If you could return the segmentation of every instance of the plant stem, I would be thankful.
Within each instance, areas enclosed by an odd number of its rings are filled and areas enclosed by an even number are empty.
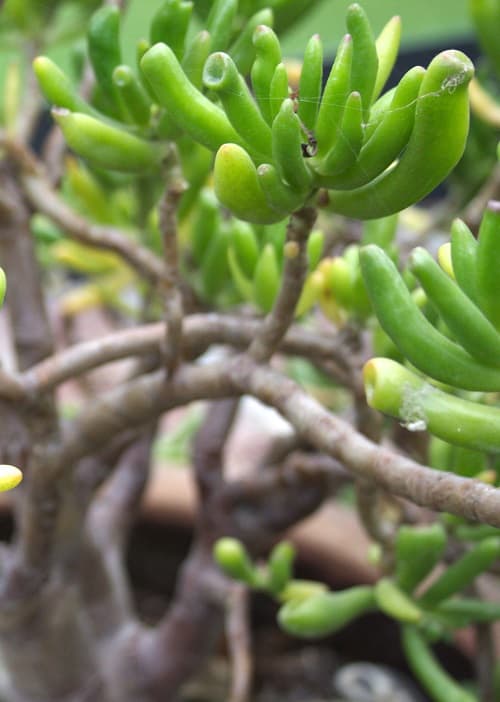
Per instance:
[[[258,362],[266,361],[271,357],[292,322],[296,306],[300,296],[307,271],[308,264],[306,247],[308,238],[316,219],[317,213],[313,208],[305,207],[291,215],[287,230],[287,240],[285,246],[285,260],[280,289],[271,311],[264,321],[262,327],[250,347],[249,354]]]

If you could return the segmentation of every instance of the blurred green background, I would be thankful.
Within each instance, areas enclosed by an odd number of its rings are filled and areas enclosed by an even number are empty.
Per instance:
[[[403,21],[403,46],[411,47],[439,43],[449,37],[463,37],[471,33],[466,0],[365,0],[360,2],[367,11],[376,34],[391,16],[400,15]],[[291,34],[287,41],[287,49],[293,52],[301,51],[305,43],[312,33],[319,32],[327,50],[332,53],[345,31],[344,18],[346,9],[353,0],[324,0],[316,10],[309,15],[303,25]]]
[[[403,22],[403,47],[413,48],[420,45],[442,44],[448,37],[460,39],[471,36],[466,0],[360,0],[369,16],[375,32],[379,31],[388,19],[394,15],[401,15]],[[323,2],[307,16],[300,26],[290,31],[283,41],[284,52],[288,55],[301,55],[306,42],[313,33],[319,33],[325,46],[326,53],[332,56],[340,38],[345,32],[344,18],[346,9],[353,0],[323,0]],[[161,0],[131,0],[125,27],[126,41],[146,36],[149,19],[157,7],[161,4]]]

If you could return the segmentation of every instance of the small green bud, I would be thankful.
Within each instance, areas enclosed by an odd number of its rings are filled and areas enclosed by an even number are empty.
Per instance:
[[[218,540],[215,545],[213,552],[215,561],[225,573],[233,578],[251,585],[256,581],[256,573],[250,558],[244,546],[239,540],[229,537],[225,537]]]

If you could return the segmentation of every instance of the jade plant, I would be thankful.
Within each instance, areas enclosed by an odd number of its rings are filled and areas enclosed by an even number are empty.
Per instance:
[[[5,356],[0,376],[0,488],[17,487],[10,502],[15,537],[0,551],[0,697],[7,702],[65,702],[82,698],[103,702],[157,702],[177,698],[217,646],[226,617],[234,699],[250,699],[251,680],[239,670],[240,646],[251,638],[244,603],[250,589],[264,591],[279,602],[278,625],[294,637],[317,637],[336,631],[370,610],[379,610],[399,624],[403,651],[416,678],[433,700],[493,700],[493,656],[488,627],[500,617],[499,605],[482,599],[481,582],[499,568],[498,414],[500,326],[498,295],[499,210],[494,169],[475,152],[484,184],[474,201],[423,210],[418,204],[448,176],[460,181],[469,154],[469,93],[475,68],[463,52],[451,49],[408,71],[393,88],[385,89],[400,50],[401,20],[392,17],[376,37],[365,9],[354,3],[346,11],[346,34],[331,57],[316,33],[304,46],[298,76],[283,51],[281,37],[318,4],[309,0],[164,0],[143,11],[149,16],[148,35],[136,42],[134,62],[127,64],[123,26],[127,2],[6,0],[0,11],[0,33],[8,52],[1,102],[0,261],[8,277]],[[127,546],[155,460],[161,451],[191,464],[199,502],[192,546],[178,574],[176,590],[153,622],[145,621],[127,570]],[[325,585],[293,576],[294,545],[281,539],[285,531],[313,512],[347,482],[356,496],[356,511],[373,543],[371,559],[378,569],[378,581],[334,592]],[[251,475],[233,479],[224,469],[225,450],[245,395],[273,408],[289,423],[290,437],[272,440]],[[484,664],[474,680],[455,680],[434,656],[433,643],[448,641],[464,626],[477,628]],[[434,260],[432,243],[448,217],[452,235]],[[477,208],[486,210],[477,239],[474,231]],[[176,428],[174,410],[183,407],[189,412]],[[95,337],[88,320],[97,320],[106,331]],[[126,358],[130,363],[108,372],[109,364]],[[246,636],[234,635],[234,619]],[[480,37],[492,28],[478,23]],[[497,48],[485,43],[490,60]],[[160,421],[172,412],[173,424]]]

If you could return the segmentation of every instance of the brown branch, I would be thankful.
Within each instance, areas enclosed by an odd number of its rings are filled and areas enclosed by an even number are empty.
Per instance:
[[[330,456],[320,453],[300,451],[298,450],[292,452],[286,460],[282,469],[285,475],[295,475],[304,480],[323,480],[329,495],[334,494],[341,486],[352,482],[353,477],[351,472],[346,469],[340,462]]]
[[[119,255],[141,274],[150,280],[155,282],[162,278],[164,271],[163,262],[153,253],[139,244],[124,231],[114,227],[90,223],[76,212],[56,193],[45,179],[40,175],[27,174],[23,176],[21,181],[25,194],[34,208],[39,212],[47,216],[67,233],[71,237],[84,244],[113,251]]]
[[[155,323],[136,328],[119,331],[104,337],[83,342],[60,352],[31,368],[23,374],[12,378],[16,395],[18,387],[30,396],[53,388],[65,381],[101,365],[135,355],[142,355],[160,351],[165,331],[164,323]],[[246,348],[255,336],[260,324],[258,320],[211,314],[186,316],[183,325],[183,355],[189,358],[197,355],[213,344],[226,344],[239,348]],[[280,347],[283,352],[315,359],[338,357],[339,362],[348,363],[347,354],[343,344],[343,333],[319,335],[297,326],[288,331]]]
[[[84,244],[113,251],[119,255],[141,274],[150,280],[155,282],[161,279],[164,273],[164,263],[153,253],[135,241],[124,231],[119,228],[90,223],[69,206],[53,188],[45,174],[42,164],[29,149],[20,142],[11,139],[4,133],[0,133],[0,143],[6,150],[11,159],[20,169],[20,182],[26,197],[36,211],[49,217],[71,237]]]
[[[257,467],[258,471],[266,469],[282,463],[286,460],[288,456],[294,452],[306,447],[307,444],[292,430],[288,433],[278,434],[273,437],[260,459],[259,463]]]
[[[146,431],[143,435],[124,451],[117,466],[112,474],[90,506],[85,525],[85,534],[78,565],[80,589],[89,622],[99,639],[116,632],[118,628],[130,622],[133,610],[129,583],[126,575],[123,552],[126,539],[139,505],[149,473],[152,438],[151,431]]]
[[[23,384],[18,375],[15,375],[7,371],[0,367],[0,397],[6,400],[20,401],[26,398],[26,389]]]
[[[83,522],[87,514],[89,507],[97,492],[109,477],[126,450],[130,448],[132,444],[140,439],[144,430],[140,431],[134,428],[129,431],[112,438],[107,444],[102,451],[85,459],[78,464],[74,470],[74,478],[72,482],[73,501],[75,505],[74,511],[79,515],[78,529],[83,531]]]
[[[50,556],[53,552],[56,544],[57,525],[63,498],[63,483],[59,483],[52,471],[52,465],[46,453],[43,457],[36,450],[28,464],[28,475],[25,483],[17,521],[17,536],[15,556],[5,580],[6,593],[14,597],[38,588],[47,580],[50,569]]]
[[[235,387],[242,392],[250,394],[278,410],[294,427],[300,435],[318,449],[336,458],[357,475],[372,479],[390,492],[437,511],[450,512],[472,520],[500,526],[500,491],[479,481],[464,478],[423,466],[384,447],[376,445],[360,434],[341,418],[332,415],[292,381],[265,367],[258,367],[249,361],[240,360],[237,368],[233,366],[231,373]]]
[[[80,609],[80,603],[75,589],[62,582],[54,582],[43,587],[37,587],[27,598],[25,593],[18,592],[8,601],[3,594],[0,610],[0,627],[2,635],[2,663],[9,672],[2,680],[2,699],[25,701],[34,700],[41,702],[61,702],[65,700],[102,700],[100,685],[99,657],[89,638]]]
[[[2,208],[0,226],[0,262],[5,270],[8,280],[7,295],[6,300],[10,315],[10,321],[20,369],[24,369],[39,361],[53,351],[52,334],[45,306],[45,300],[42,290],[41,278],[29,225],[29,213],[9,163],[3,162],[0,171],[0,189],[6,202],[6,208]]]
[[[164,323],[157,323],[135,328],[117,331],[104,337],[82,342],[61,351],[32,367],[23,374],[19,375],[16,380],[23,387],[26,394],[35,395],[56,387],[67,380],[78,376],[99,366],[131,356],[148,354],[155,351],[159,351],[164,332]]]
[[[26,590],[31,590],[47,580],[53,564],[53,555],[56,549],[64,548],[64,537],[74,538],[74,533],[61,537],[59,526],[63,509],[68,506],[67,500],[72,497],[68,488],[74,464],[59,464],[59,447],[50,444],[36,449],[30,459],[27,478],[20,510],[15,558],[6,578],[6,592],[15,596],[19,594],[21,586]],[[125,463],[122,470],[118,471],[111,498],[105,489],[101,498],[109,501],[103,513],[99,499],[93,506],[95,510],[88,516],[89,522],[102,519],[105,514],[108,521],[104,527],[97,525],[97,533],[102,537],[94,545],[103,547],[102,541],[121,538],[120,529],[126,522],[129,508],[143,488],[145,477],[136,467],[131,474],[129,464]],[[83,520],[90,495],[80,495],[82,502],[74,505],[79,514],[73,515],[75,522],[73,529],[78,528],[78,522]],[[111,532],[111,525],[118,520],[117,514],[122,514],[122,523]],[[105,448],[109,442],[109,436],[107,442],[103,442],[101,448]],[[140,444],[136,451],[144,451],[144,447]],[[64,563],[59,561],[58,566],[66,567]]]
[[[294,427],[301,436],[319,450],[339,460],[356,475],[372,479],[394,494],[435,510],[451,512],[469,519],[500,526],[500,490],[480,482],[425,467],[384,447],[378,446],[361,435],[347,422],[331,414],[293,381],[270,369],[255,365],[249,358],[241,356],[224,362],[201,367],[184,364],[179,370],[166,391],[161,382],[161,373],[142,377],[92,402],[73,423],[71,429],[57,455],[60,468],[101,447],[109,437],[132,426],[147,422],[165,410],[198,399],[212,399],[249,394],[278,410]]]
[[[383,566],[393,566],[393,545],[397,530],[403,519],[403,510],[402,505],[398,504],[395,498],[384,490],[372,480],[361,477],[356,480],[356,505],[360,519],[369,536],[375,541],[383,545]],[[360,391],[354,394],[354,405],[355,425],[359,432],[378,445],[382,439],[382,415],[369,406],[366,401],[362,384],[362,375],[359,371],[357,375],[357,381],[361,386]]]
[[[88,402],[77,418],[68,427],[65,437],[52,462],[57,466],[56,471],[64,472],[65,468],[86,455],[100,450],[112,436],[155,419],[163,412],[199,399],[218,399],[234,395],[231,383],[225,370],[228,364],[217,364],[202,366],[183,364],[169,383],[165,385],[163,371],[157,371],[132,380],[103,395]]]
[[[216,490],[220,488],[223,482],[223,453],[226,441],[235,419],[240,399],[231,398],[231,399],[214,402],[209,407],[204,421],[195,438],[193,449],[193,464],[198,488],[201,498],[205,499]]]
[[[165,351],[165,364],[168,376],[172,374],[180,361],[181,355],[183,312],[183,307],[178,262],[177,219],[177,210],[180,199],[186,188],[186,183],[175,165],[170,176],[170,180],[159,207],[159,227],[162,235],[164,254],[164,272],[160,282],[160,288],[164,303],[166,326]]]
[[[479,698],[481,702],[495,702],[497,698],[495,694],[495,670],[496,666],[495,653],[495,644],[493,630],[493,624],[490,622],[479,622],[474,625],[476,644],[476,653],[475,658],[476,666],[476,675],[478,688]],[[485,577],[484,575],[474,583],[471,588],[473,595],[486,600],[482,585]]]
[[[250,394],[278,410],[294,427],[298,434],[319,450],[339,460],[356,475],[371,479],[392,493],[434,510],[454,513],[469,519],[500,526],[500,491],[481,482],[428,468],[373,443],[361,435],[345,421],[331,414],[291,380],[267,368],[257,366],[246,356],[207,366],[182,365],[166,387],[162,372],[140,377],[98,399],[94,399],[71,425],[61,446],[47,451],[35,475],[43,476],[42,481],[52,484],[70,470],[77,460],[100,449],[113,436],[134,426],[145,424],[166,410],[199,399],[217,399],[244,394]],[[29,532],[38,548],[30,547],[35,566],[50,560],[51,546],[50,530],[55,528],[55,513],[52,504],[32,499],[32,510],[27,515],[30,525]],[[52,498],[58,497],[56,489]]]
[[[249,593],[246,587],[235,582],[231,587],[229,593],[226,618],[226,633],[232,670],[231,690],[229,696],[229,702],[248,702],[250,697],[253,667],[251,648],[251,638],[249,616]]]
[[[255,361],[260,362],[268,360],[273,354],[293,320],[295,309],[301,294],[308,268],[307,249],[307,241],[317,216],[316,210],[310,207],[305,207],[292,214],[287,229],[287,239],[284,249],[284,265],[281,286],[271,312],[265,319],[256,337],[250,346],[249,353]]]
[[[27,474],[16,505],[16,519],[19,523],[19,538],[15,547],[15,555],[11,563],[11,582],[17,581],[19,592],[23,591],[20,575],[27,575],[27,580],[22,584],[29,589],[34,581],[39,583],[38,574],[31,575],[31,564],[38,565],[38,554],[53,546],[53,533],[44,531],[43,526],[47,520],[52,523],[55,507],[59,501],[58,491],[62,488],[51,483],[49,472],[38,470],[42,460],[37,448],[42,442],[49,445],[57,438],[58,420],[54,404],[49,394],[28,403],[12,402],[1,402],[0,407],[4,428],[8,428],[0,438],[0,460],[5,463],[5,457],[11,457]],[[0,183],[9,205],[2,213],[0,225],[0,261],[6,270],[8,279],[7,304],[19,369],[23,370],[47,356],[53,349],[52,332],[46,310],[39,269],[29,225],[29,213],[9,162],[2,162],[0,170]],[[31,529],[31,514],[34,509],[38,513],[39,522],[35,529]]]
[[[223,611],[229,582],[216,569],[212,556],[212,545],[219,534],[214,530],[217,520],[218,503],[217,496],[223,484],[222,473],[222,462],[224,447],[235,417],[238,401],[231,399],[212,404],[195,439],[194,454],[195,475],[202,498],[196,532],[195,542],[183,567],[180,579],[171,605],[154,632],[144,635],[140,647],[140,659],[149,669],[155,700],[171,699],[177,691],[179,684],[198,668],[214,644],[214,637],[222,627]],[[177,382],[183,369],[182,365],[168,384],[169,388]]]
[[[144,632],[137,642],[137,648],[130,660],[138,664],[138,678],[142,684],[148,693],[148,699],[152,702],[163,702],[174,699],[181,684],[197,671],[213,649],[222,631],[224,606],[223,602],[229,583],[215,567],[211,553],[196,545],[183,565],[172,604],[161,622],[155,629]]]
[[[149,429],[136,439],[123,453],[116,468],[106,482],[95,499],[91,503],[88,515],[86,528],[103,552],[111,548],[122,550],[129,530],[136,515],[150,471],[151,450],[154,433]]]
[[[215,500],[216,508],[212,510],[213,530],[220,535],[232,535],[244,542],[254,556],[260,556],[268,551],[279,535],[318,509],[326,497],[332,495],[339,487],[350,479],[347,471],[336,472],[330,464],[326,470],[325,462],[298,452],[292,455],[281,466],[225,484]]]

